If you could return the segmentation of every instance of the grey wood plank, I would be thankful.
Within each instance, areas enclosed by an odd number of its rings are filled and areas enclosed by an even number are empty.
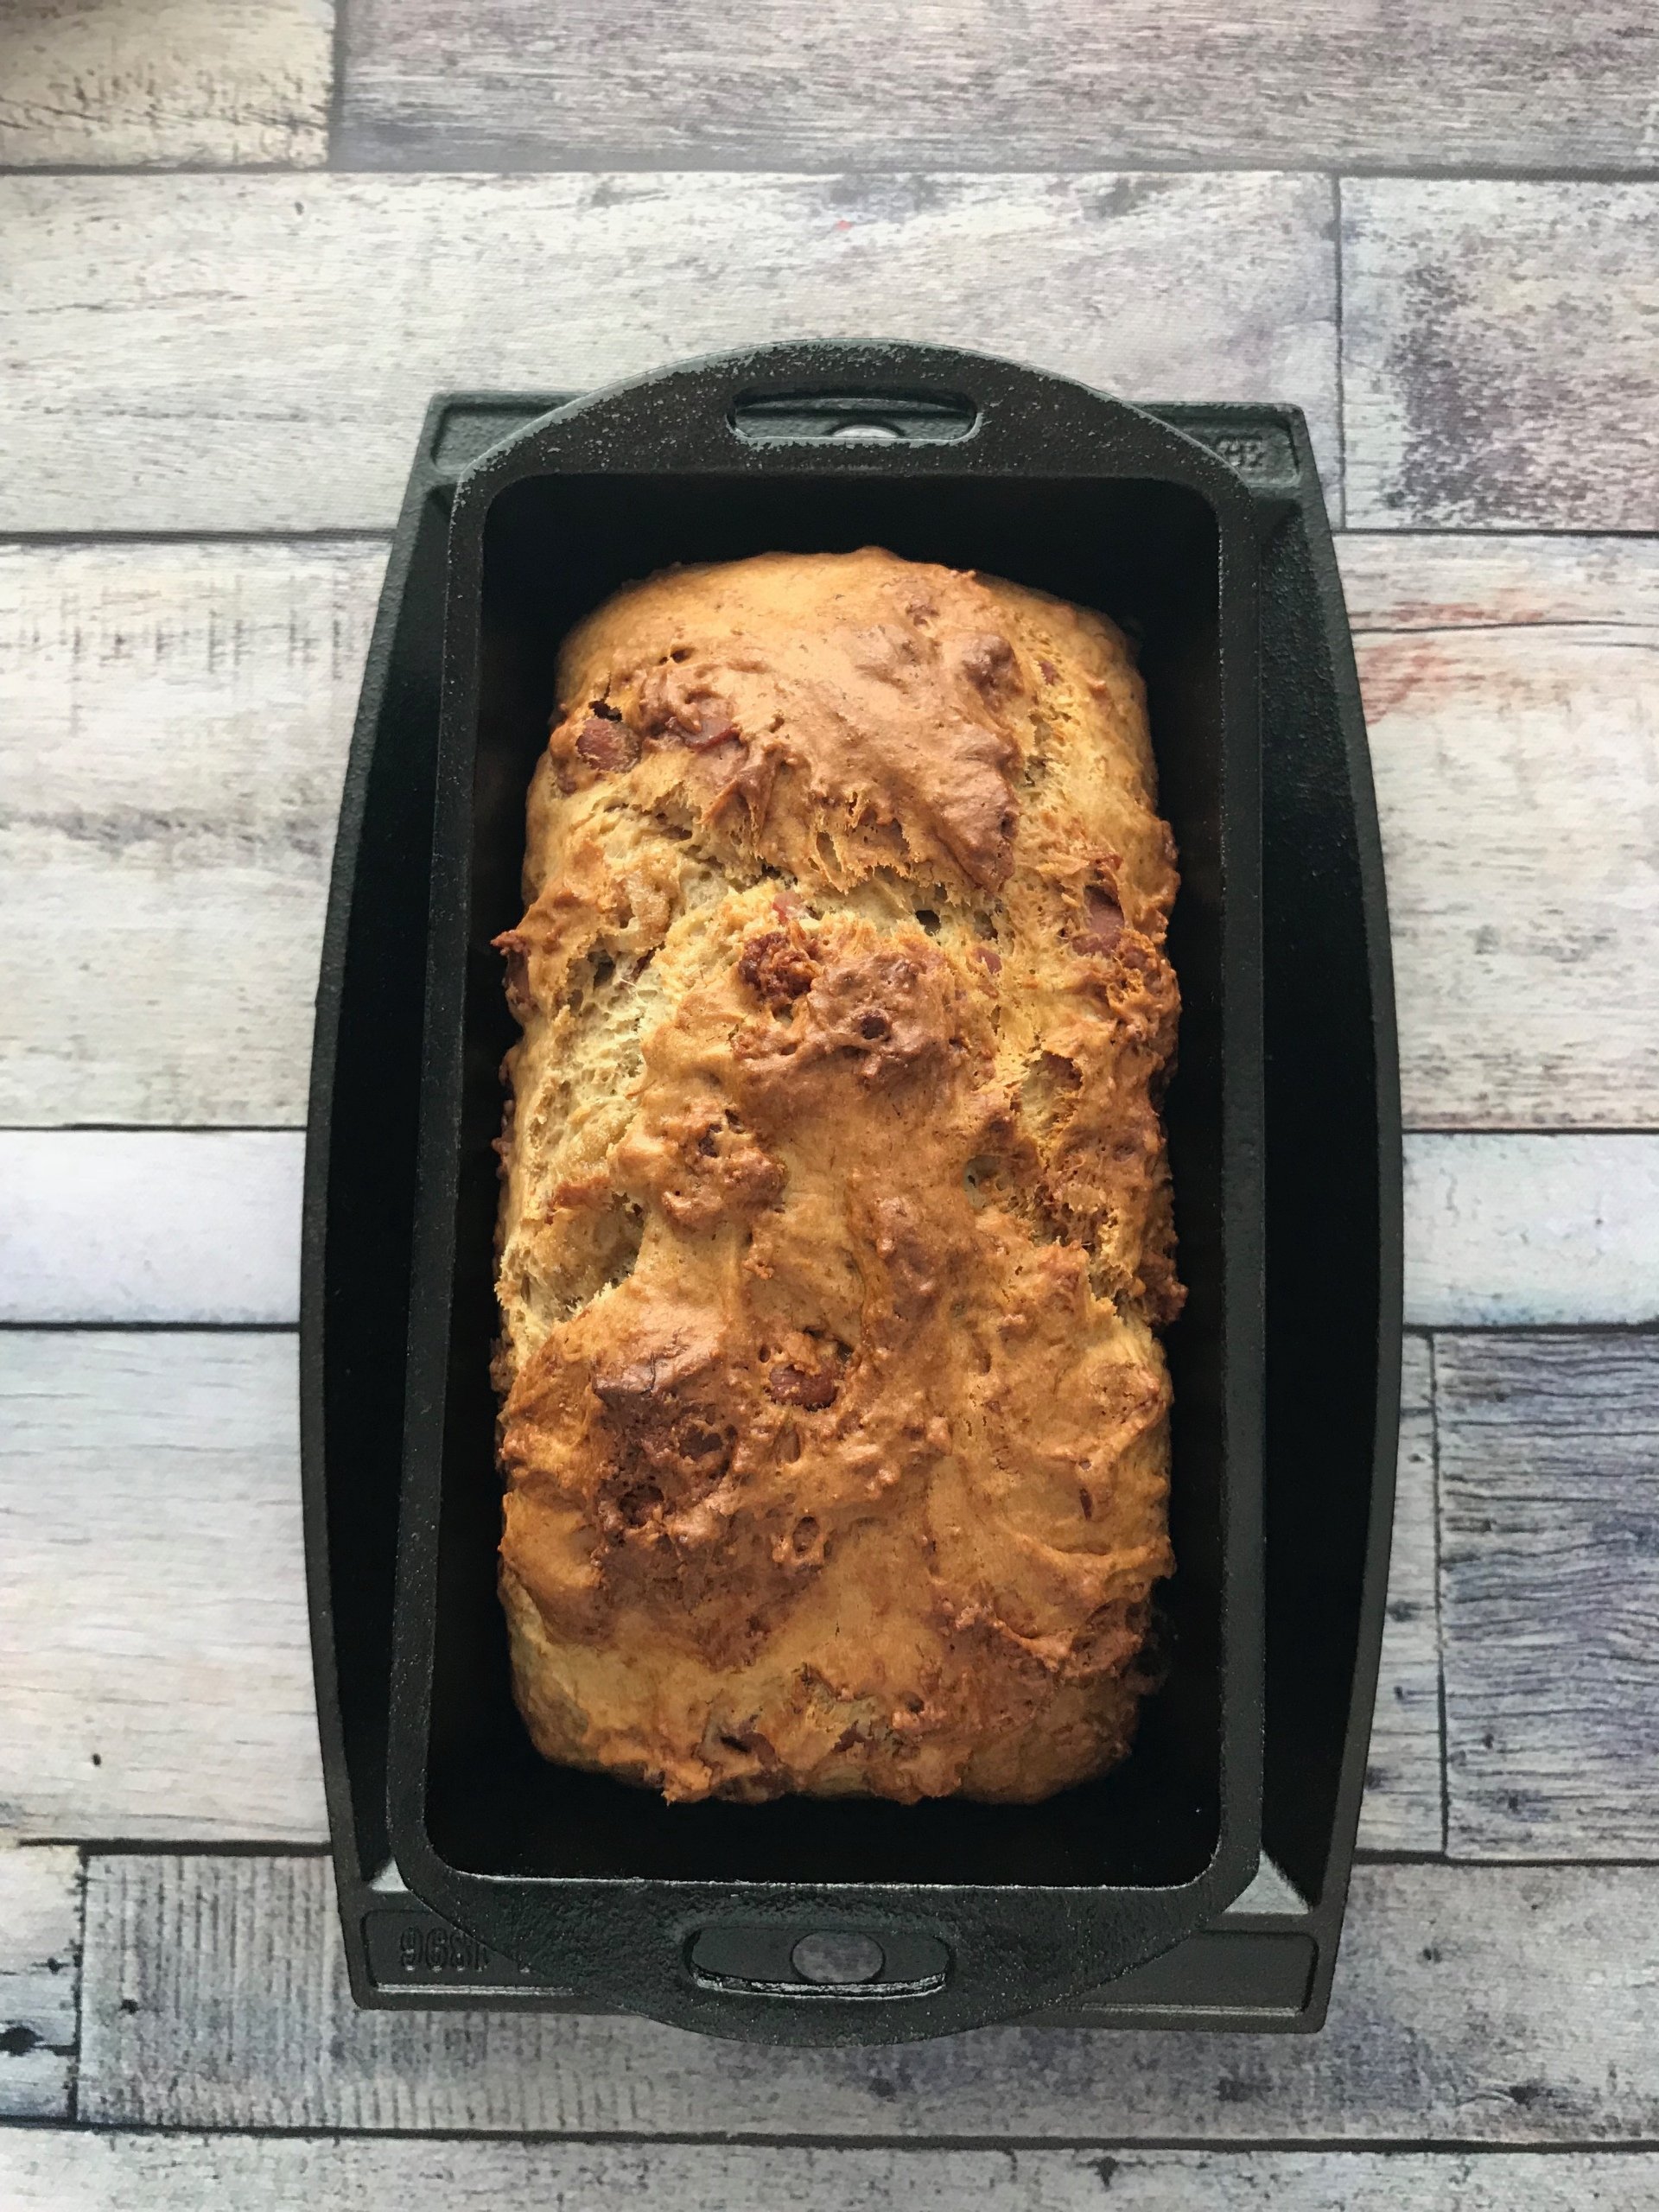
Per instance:
[[[1385,1625],[1358,1839],[1362,1849],[1435,1853],[1445,1848],[1444,1769],[1434,1496],[1433,1365],[1428,1339],[1408,1335],[1403,1348],[1400,1440],[1396,1471],[1396,1499]]]
[[[1325,181],[1269,175],[836,177],[719,175],[392,177],[335,175],[0,178],[0,231],[10,245],[8,374],[0,391],[0,531],[378,528],[391,523],[426,397],[442,385],[580,389],[699,353],[785,334],[910,336],[1010,352],[1135,397],[1284,397],[1306,405],[1327,467],[1335,462],[1335,247]]]
[[[1343,372],[1350,523],[1359,525],[1652,531],[1659,527],[1659,262],[1652,250],[1659,217],[1659,184],[1366,180],[1343,185]]]
[[[313,1705],[299,1522],[295,1350],[291,1338],[223,1332],[153,1334],[0,1330],[0,1831],[38,1837],[320,1841],[327,1835]],[[1431,1498],[1407,1465],[1397,1521],[1396,1577],[1367,1834],[1392,1847],[1427,1848],[1424,1807],[1439,1797],[1440,1740],[1426,1724],[1425,1690],[1439,1666],[1432,1608],[1421,1603],[1422,1562],[1432,1554]],[[1424,1408],[1419,1364],[1403,1435],[1414,1438]]]
[[[1534,534],[1442,535],[1379,531],[1338,532],[1335,542],[1350,618],[1357,630],[1378,632],[1586,624],[1646,633],[1659,627],[1659,537]]]
[[[503,2212],[531,2205],[549,2212],[632,2212],[646,2202],[668,2212],[774,2212],[788,2204],[809,2212],[885,2212],[900,2202],[914,2212],[956,2212],[970,2204],[989,2212],[1096,2212],[1109,2193],[1114,2212],[1639,2212],[1659,2196],[1659,2154],[1566,2152],[1549,2157],[1344,2151],[1197,2150],[788,2146],[694,2143],[615,2144],[137,2133],[98,2130],[38,2129],[0,2137],[0,2187],[14,2212],[216,2212],[227,2202],[249,2212],[305,2205],[318,2212],[374,2212],[394,2202],[409,2212]]]
[[[1082,0],[1011,10],[992,0],[939,0],[924,13],[887,19],[848,0],[732,11],[702,0],[618,7],[613,0],[570,0],[554,11],[532,0],[354,0],[346,15],[341,149],[347,163],[442,167],[1025,168],[1146,161],[1217,165],[1562,168],[1653,162],[1651,83],[1659,67],[1659,36],[1640,0],[1613,0],[1583,14],[1484,0],[1453,10],[1412,0],[1391,11],[1386,38],[1359,0],[1318,0],[1258,24],[1208,0],[1170,12],[1150,0],[1119,0],[1108,14]]]
[[[0,1130],[0,1321],[13,1323],[137,1323],[293,1325],[297,1319],[302,1138],[299,1131]]]
[[[385,553],[380,544],[0,547],[0,1122],[302,1122],[304,1113],[317,952],[345,751]]]
[[[1644,981],[1612,984],[1610,966],[1648,944],[1659,912],[1649,827],[1659,807],[1659,768],[1649,706],[1659,630],[1659,540],[1561,537],[1444,537],[1355,531],[1338,537],[1344,588],[1359,643],[1387,853],[1408,1119],[1433,1124],[1653,1122],[1659,1109],[1648,1021],[1626,1027],[1615,1002],[1643,1004]],[[1503,1271],[1489,1208],[1462,1220],[1418,1217],[1412,1310],[1424,1320],[1454,1317],[1435,1297],[1433,1248],[1468,1236],[1471,1273]],[[1624,1200],[1605,1212],[1602,1231],[1580,1212],[1567,1244],[1605,1288],[1592,1254],[1637,1211]],[[1596,1194],[1565,1152],[1552,1157],[1595,1213]],[[1590,1317],[1545,1303],[1512,1318],[1550,1321]],[[1646,1292],[1611,1319],[1637,1319]],[[1543,1163],[1535,1156],[1513,1165],[1530,1179]],[[1587,985],[1596,1010],[1589,1016],[1577,993]],[[1434,1179],[1417,1187],[1427,1205]]]
[[[1358,1868],[1332,2015],[1319,2039],[1001,2028],[902,2047],[793,2051],[714,2040],[638,2021],[505,2013],[353,2013],[345,1984],[323,1859],[96,1857],[89,1873],[79,2112],[99,2125],[773,2136],[1065,2141],[1639,2145],[1659,2137],[1659,2054],[1650,2028],[1659,1965],[1659,1870],[1366,1865]]]
[[[299,1130],[0,1129],[0,1322],[22,1323],[292,1325],[297,1319],[302,1135]],[[1406,1320],[1415,1326],[1626,1325],[1659,1318],[1659,1135],[1411,1133],[1406,1137]]]
[[[1653,950],[1659,938],[1659,628],[1567,623],[1452,628],[1357,639],[1387,872],[1407,1124],[1422,1127],[1643,1128],[1659,1125],[1659,1028],[1646,1014]]]
[[[327,159],[328,113],[333,73],[334,0],[8,0],[0,15],[0,166],[113,166],[203,164],[320,164]]]
[[[1450,1849],[1482,1857],[1659,1858],[1659,1337],[1632,1334],[1548,1338],[1451,1334],[1437,1340]]]
[[[0,1849],[0,2120],[56,2119],[67,2114],[78,2025],[81,1874],[79,1853],[70,1848]]]
[[[28,1836],[312,1840],[326,1832],[308,1648],[296,1470],[296,1377],[294,1339],[273,1335],[48,1332],[0,1332],[0,1829]]]
[[[149,545],[0,548],[0,763],[25,801],[0,810],[0,1122],[283,1123],[302,1118],[315,957],[338,780],[384,556],[378,545]],[[1659,549],[1644,541],[1381,539],[1373,533],[1343,547],[1367,683],[1390,886],[1408,1120],[1433,1128],[1659,1127],[1659,1038],[1645,1011],[1659,902],[1650,823],[1659,817],[1659,755],[1648,704],[1659,661]]]
[[[1406,1145],[1406,1311],[1410,1320],[1428,1326],[1634,1324],[1659,1319],[1659,1136],[1631,1135],[1471,1136],[1418,1134]]]

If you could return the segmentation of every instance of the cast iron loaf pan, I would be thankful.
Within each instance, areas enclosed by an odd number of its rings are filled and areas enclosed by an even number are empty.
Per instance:
[[[785,350],[688,365],[580,401],[496,448],[461,480],[451,518],[426,1025],[418,1233],[396,1649],[391,1848],[416,1893],[493,1947],[537,1966],[556,1957],[609,2003],[690,2027],[803,2038],[938,2033],[1027,2012],[1136,1965],[1205,1925],[1249,1880],[1260,1855],[1262,1174],[1256,537],[1249,494],[1215,454],[1128,409],[1061,380],[946,353]],[[648,1791],[543,1762],[513,1712],[494,1584],[499,1503],[490,1372],[501,1056],[513,1036],[492,938],[519,917],[524,791],[550,723],[557,645],[574,622],[624,582],[673,563],[867,545],[1015,578],[1119,615],[1139,639],[1152,697],[1161,800],[1182,853],[1182,889],[1170,938],[1183,995],[1180,1068],[1166,1108],[1187,1312],[1168,1339],[1175,1395],[1169,1676],[1120,1770],[1034,1808],[849,1802],[668,1807]],[[901,1978],[757,1991],[728,1965],[740,1929],[863,1937],[887,1961],[913,1955]],[[918,402],[930,434],[906,441],[802,435],[791,402],[824,382],[861,398]]]
[[[393,553],[348,773],[323,961],[308,1166],[302,1373],[307,1529],[319,1701],[346,1955],[359,2002],[634,2011],[715,2032],[780,2041],[890,2041],[1024,2014],[1146,2024],[1317,2025],[1328,1990],[1357,1811],[1386,1569],[1398,1346],[1398,1160],[1386,933],[1363,738],[1324,518],[1300,419],[1287,409],[1189,408],[1153,415],[1002,362],[916,347],[804,346],[691,365],[572,404],[494,395],[434,403]],[[545,738],[558,639],[617,583],[672,561],[869,543],[1012,576],[1109,609],[1141,635],[1163,791],[1184,859],[1172,949],[1183,983],[1182,1065],[1168,1109],[1188,1312],[1169,1340],[1177,1397],[1168,1677],[1122,1770],[1040,1807],[683,1806],[539,1761],[513,1713],[493,1574],[499,1506],[487,1373],[499,1055],[512,1037],[490,937],[518,917],[524,785]],[[1262,1107],[1258,709],[1285,747],[1269,753],[1269,1037],[1266,1154]],[[1225,1909],[1255,1868],[1262,1839],[1296,1887],[1272,1910]],[[1269,1199],[1268,1559],[1262,1554],[1263,1197]],[[421,954],[430,955],[424,1048],[417,1000]],[[391,1595],[402,1426],[395,1665]],[[436,811],[429,909],[422,848]]]

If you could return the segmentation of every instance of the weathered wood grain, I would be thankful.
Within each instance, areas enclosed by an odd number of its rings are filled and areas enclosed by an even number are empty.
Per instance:
[[[298,1243],[304,1138],[299,1130],[0,1129],[0,1321],[22,1323],[293,1325],[298,1312]],[[1659,1316],[1659,1137],[1610,1135],[1417,1135],[1406,1138],[1406,1321],[1418,1326],[1639,1322]]]
[[[1262,22],[1203,0],[1171,13],[1151,0],[1118,0],[1107,15],[1082,0],[1011,10],[989,0],[939,0],[925,12],[884,18],[849,0],[731,11],[703,0],[569,0],[556,10],[524,0],[355,0],[347,10],[341,143],[346,162],[418,167],[1017,168],[1168,161],[1195,165],[1573,167],[1652,162],[1654,117],[1647,94],[1659,64],[1659,35],[1639,0],[1615,0],[1580,15],[1491,0],[1452,10],[1416,0],[1392,10],[1385,39],[1358,0],[1314,0]]]
[[[0,548],[0,1121],[28,1123],[296,1122],[303,1120],[318,943],[345,751],[385,553],[378,544]]]
[[[1362,1849],[1436,1853],[1444,1848],[1443,1756],[1434,1497],[1433,1370],[1430,1344],[1426,1338],[1408,1336],[1403,1347],[1400,1444],[1397,1462],[1395,1511],[1384,1633],[1358,1839]]]
[[[296,1123],[303,1116],[315,954],[338,779],[384,556],[374,545],[150,545],[0,549],[0,759],[9,798],[0,803],[0,1122]],[[1357,621],[1380,632],[1425,626],[1426,635],[1362,635],[1390,887],[1408,1120],[1439,1128],[1659,1126],[1659,1033],[1645,1012],[1659,909],[1659,549],[1638,543],[1531,540],[1459,546],[1368,536],[1343,548]]]
[[[1343,185],[1343,373],[1350,523],[1363,525],[1653,531],[1659,526],[1659,258],[1652,249],[1659,219],[1659,185],[1367,179]]]
[[[0,2120],[53,2119],[66,2114],[78,2026],[78,1974],[80,1948],[80,1865],[79,1854],[70,1848],[0,1849]],[[3,2160],[0,2158],[0,2202],[3,2202]]]
[[[291,1337],[3,1332],[0,1338],[0,1827],[26,1836],[313,1840],[326,1833],[308,1649],[297,1481],[296,1350]]]
[[[1338,534],[1335,541],[1347,606],[1356,630],[1380,632],[1586,624],[1649,633],[1659,626],[1659,538],[1523,534],[1464,535],[1352,531]]]
[[[296,1350],[291,1337],[230,1332],[118,1333],[0,1331],[0,1831],[44,1837],[310,1842],[327,1837],[312,1698],[299,1526]],[[1432,1553],[1428,1492],[1407,1472],[1396,1528],[1400,1616],[1391,1623],[1382,1694],[1389,1706],[1368,1815],[1373,1836],[1424,1833],[1422,1808],[1439,1796],[1439,1743],[1422,1716],[1423,1689],[1438,1666],[1433,1613],[1421,1600],[1421,1562]]]
[[[1659,2050],[1650,2030],[1659,1972],[1659,1869],[1465,1868],[1371,1864],[1358,1868],[1330,2023],[1317,2040],[1001,2028],[900,2048],[798,2051],[715,2041],[638,2021],[503,2013],[354,2014],[346,1988],[325,1860],[219,1858],[95,1858],[88,1878],[79,2111],[100,2125],[619,2133],[1076,2140],[1637,2144],[1659,2137]]]
[[[1471,1136],[1417,1135],[1406,1146],[1406,1309],[1412,1321],[1428,1326],[1646,1322],[1659,1319],[1659,1135]]]
[[[1554,1338],[1452,1335],[1437,1339],[1450,1847],[1454,1853],[1484,1857],[1659,1858],[1659,1338],[1638,1334]]]
[[[1357,648],[1381,818],[1395,955],[1405,1117],[1417,1126],[1650,1127],[1659,1123],[1659,1027],[1649,1018],[1649,980],[1659,927],[1659,627],[1587,624],[1465,628],[1358,638]]]
[[[297,1317],[302,1138],[296,1131],[0,1131],[0,1320],[13,1322],[292,1324]]]
[[[1005,351],[1141,397],[1274,397],[1305,404],[1327,467],[1335,463],[1335,270],[1329,187],[1322,180],[1272,175],[390,177],[335,175],[0,178],[0,231],[10,250],[8,372],[0,391],[0,531],[384,528],[392,520],[426,398],[442,385],[580,389],[690,355],[779,335],[909,336]]]
[[[772,2212],[791,2204],[810,2212],[886,2212],[899,2202],[913,2212],[1096,2212],[1109,2192],[1112,2212],[1632,2212],[1659,2198],[1659,2153],[1565,2152],[1551,2156],[1363,2152],[1170,2151],[1085,2148],[953,2149],[690,2143],[617,2144],[133,2133],[100,2130],[37,2129],[0,2137],[0,2187],[12,2212],[283,2212],[301,2203],[318,2212],[375,2212],[393,2203],[409,2212],[632,2212],[646,2202],[666,2212]]]
[[[6,167],[216,164],[320,164],[325,160],[333,66],[334,0],[8,0],[0,13],[0,164]]]

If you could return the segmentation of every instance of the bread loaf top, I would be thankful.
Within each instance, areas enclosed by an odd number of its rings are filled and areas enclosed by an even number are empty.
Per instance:
[[[1110,1764],[1131,1737],[1152,1586],[1166,1572],[1167,1376],[1154,1329],[1179,1309],[1159,1097],[1173,1049],[1178,995],[1162,944],[1177,882],[1171,836],[1157,814],[1143,689],[1123,636],[1103,618],[1013,585],[868,550],[674,570],[623,591],[571,634],[558,669],[559,717],[530,791],[523,922],[501,940],[522,1039],[510,1057],[500,1246],[504,1595],[520,1709],[543,1751],[689,1797],[858,1792],[1033,1799]]]

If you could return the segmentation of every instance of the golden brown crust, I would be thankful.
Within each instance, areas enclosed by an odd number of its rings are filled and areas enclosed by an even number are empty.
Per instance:
[[[1159,1095],[1173,1050],[1178,995],[1162,944],[1176,886],[1172,842],[1156,811],[1142,686],[1122,636],[1102,618],[1012,585],[867,550],[675,570],[623,592],[574,632],[561,657],[558,721],[531,789],[524,921],[503,939],[516,1015],[501,1216],[503,1583],[519,1705],[543,1752],[690,1797],[860,1793],[1033,1800],[1104,1769],[1131,1739],[1152,1586],[1167,1572],[1167,1374],[1154,1329],[1179,1309]]]

